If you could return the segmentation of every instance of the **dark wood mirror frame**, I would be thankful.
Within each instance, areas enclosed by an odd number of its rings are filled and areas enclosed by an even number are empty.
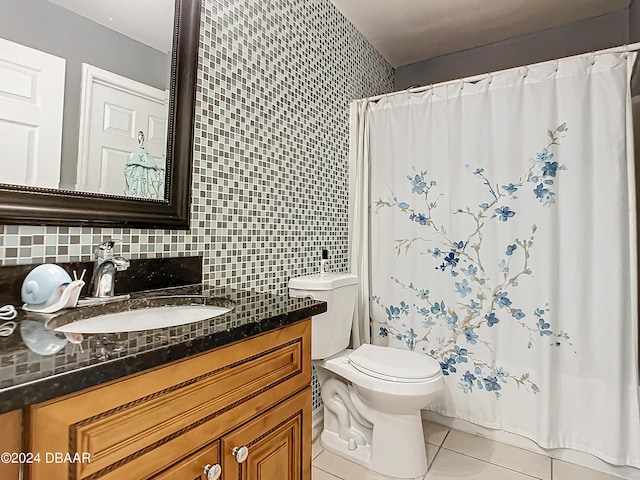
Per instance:
[[[60,190],[0,184],[0,224],[80,226],[122,228],[137,227],[146,228],[185,229],[189,228],[195,99],[197,77],[201,0],[176,0],[176,12],[174,25],[167,146],[166,200],[148,200]]]

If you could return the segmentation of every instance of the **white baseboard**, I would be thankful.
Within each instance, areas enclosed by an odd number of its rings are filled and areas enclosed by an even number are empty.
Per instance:
[[[500,430],[492,429],[474,424],[468,421],[442,415],[432,411],[422,410],[423,419],[460,431],[480,436],[503,443],[545,455],[554,458],[583,466],[591,469],[600,471],[629,480],[640,480],[640,469],[629,467],[612,465],[590,454],[568,449],[546,449],[541,447],[533,441],[520,435]]]
[[[323,407],[320,407],[312,412],[312,443],[316,440],[322,432],[323,429],[324,411]]]

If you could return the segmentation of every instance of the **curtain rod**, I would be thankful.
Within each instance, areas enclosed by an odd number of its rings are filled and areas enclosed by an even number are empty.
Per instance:
[[[618,53],[631,52],[640,50],[640,42],[581,54],[572,55],[558,59],[549,60],[528,65],[523,65],[519,66],[487,73],[479,74],[474,76],[451,80],[417,87],[410,87],[404,90],[392,92],[362,99],[367,100],[371,102],[379,100],[383,98],[404,93],[420,93],[434,87],[438,87],[450,84],[455,84],[461,81],[469,83],[479,81],[484,79],[491,75],[509,72],[527,67],[535,67],[567,58],[577,58],[610,53]]]

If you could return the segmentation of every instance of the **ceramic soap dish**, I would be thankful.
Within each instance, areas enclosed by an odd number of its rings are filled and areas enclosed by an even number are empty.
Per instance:
[[[30,272],[25,279],[22,286],[22,300],[24,301],[23,310],[31,312],[46,313],[53,313],[65,308],[74,308],[77,304],[80,293],[85,283],[82,279],[84,271],[79,280],[74,272],[75,280],[72,281],[68,273],[58,266],[53,264],[45,264],[37,267]]]

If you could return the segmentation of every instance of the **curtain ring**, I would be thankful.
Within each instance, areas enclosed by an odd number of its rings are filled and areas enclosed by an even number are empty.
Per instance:
[[[489,73],[487,76],[487,83],[490,84],[492,83],[492,75]]]
[[[525,66],[524,69],[523,78],[526,78],[528,76],[529,70],[528,66]]]
[[[464,88],[464,79],[461,79],[460,82],[460,89],[463,90]]]
[[[555,72],[557,73],[559,70],[559,63],[557,59],[554,63],[555,63]]]

